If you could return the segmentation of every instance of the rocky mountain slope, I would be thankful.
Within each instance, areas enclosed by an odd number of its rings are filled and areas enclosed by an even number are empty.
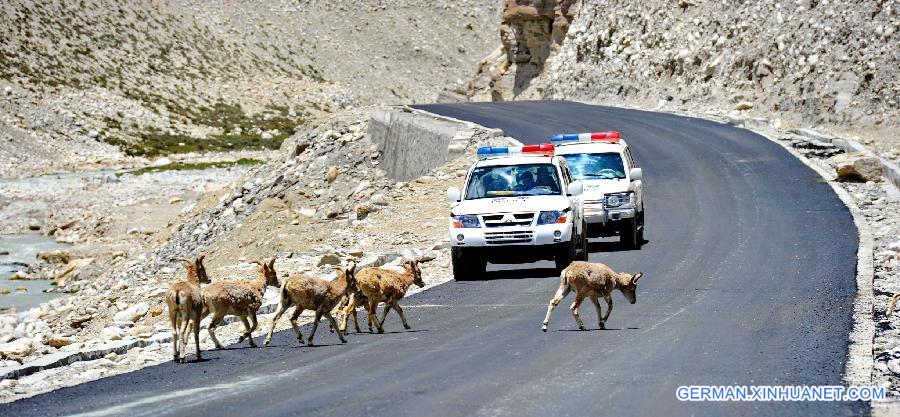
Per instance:
[[[491,0],[399,1],[367,0],[349,3],[341,1],[232,1],[213,4],[203,1],[119,2],[96,0],[33,2],[16,0],[0,6],[0,176],[121,164],[122,154],[150,156],[172,152],[245,148],[275,148],[303,122],[349,106],[376,103],[432,101],[442,88],[460,81],[491,47],[499,3]]]
[[[717,109],[782,118],[783,125],[822,125],[837,134],[851,132],[865,141],[875,139],[874,143],[895,160],[900,156],[900,141],[895,134],[900,113],[900,62],[898,5],[896,1],[860,0],[847,3],[824,0],[726,2],[695,0],[659,0],[638,2],[619,0],[508,0],[501,28],[502,46],[483,61],[467,93],[472,100],[501,100],[543,98],[574,99],[605,103],[700,110]]]

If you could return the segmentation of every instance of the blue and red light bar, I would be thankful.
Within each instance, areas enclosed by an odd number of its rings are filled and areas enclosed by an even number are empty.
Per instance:
[[[477,155],[479,159],[483,159],[491,157],[518,155],[528,155],[553,156],[554,152],[554,145],[550,144],[541,144],[539,145],[529,145],[517,147],[482,147],[477,150]]]
[[[588,143],[592,142],[613,143],[619,143],[621,136],[618,131],[609,131],[605,132],[584,133],[576,134],[564,134],[556,135],[551,138],[551,142],[557,143],[560,142],[571,142]]]

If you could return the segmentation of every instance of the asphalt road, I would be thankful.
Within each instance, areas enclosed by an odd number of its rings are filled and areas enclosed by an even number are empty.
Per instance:
[[[539,331],[545,308],[559,282],[550,269],[535,268],[489,272],[483,281],[448,283],[406,299],[403,304],[414,330],[404,332],[396,316],[389,318],[384,335],[350,335],[350,343],[300,348],[286,331],[277,334],[272,347],[208,352],[206,362],[177,365],[168,363],[0,406],[0,416],[86,414],[93,415],[415,416],[754,415],[868,415],[868,407],[860,403],[693,403],[676,401],[675,387],[694,384],[785,385],[839,385],[846,360],[854,294],[857,239],[851,216],[825,182],[778,146],[752,133],[721,124],[678,116],[561,102],[520,102],[489,104],[428,105],[420,108],[501,129],[527,143],[542,142],[552,134],[619,129],[631,144],[636,159],[644,169],[648,241],[640,251],[620,251],[615,243],[594,242],[590,258],[622,271],[644,272],[635,306],[616,293],[614,310],[604,331],[598,331],[592,305],[584,305],[581,315],[592,331],[577,332],[568,308],[572,295],[554,312],[548,333]],[[334,335],[320,329],[318,343],[336,343]]]

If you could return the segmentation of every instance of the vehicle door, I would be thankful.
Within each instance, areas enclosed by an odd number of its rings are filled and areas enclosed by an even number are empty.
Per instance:
[[[635,206],[639,212],[643,212],[642,179],[632,180],[630,170],[634,168],[638,168],[632,156],[630,148],[625,147],[625,159],[628,166],[627,171],[629,181],[629,190],[634,192],[636,201],[635,202]]]

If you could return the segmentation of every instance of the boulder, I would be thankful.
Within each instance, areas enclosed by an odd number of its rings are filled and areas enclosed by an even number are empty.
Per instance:
[[[73,343],[74,339],[64,336],[52,336],[48,338],[48,339],[46,344],[55,348],[60,348],[68,345]]]
[[[170,158],[166,157],[161,157],[163,158],[159,158],[152,163],[151,166],[156,167],[160,167],[172,164],[173,162]]]
[[[122,339],[125,334],[124,330],[116,326],[110,326],[105,328],[101,331],[101,335],[103,339],[108,340],[118,340]]]
[[[338,175],[338,170],[336,166],[330,166],[327,171],[326,174],[326,180],[329,184],[330,183],[334,182]]]
[[[317,265],[317,266],[336,265],[340,265],[341,261],[340,257],[336,254],[332,253],[329,253],[322,255]]]
[[[386,199],[384,194],[380,193],[378,193],[371,196],[370,201],[372,204],[381,205],[386,205],[388,204],[387,199]]]
[[[888,244],[888,248],[894,250],[900,250],[900,240],[898,240]]]
[[[78,379],[79,378],[83,380],[92,380],[97,379],[103,376],[103,371],[99,369],[90,369],[78,375]]]
[[[40,260],[49,264],[66,264],[71,261],[72,255],[68,251],[62,250],[50,250],[48,251],[42,251],[38,252],[37,257]]]
[[[151,335],[155,333],[155,328],[151,326],[145,325],[139,325],[141,326],[136,326],[128,330],[128,333],[134,336],[147,335]]]
[[[381,254],[373,254],[367,255],[360,260],[357,264],[356,270],[358,271],[364,268],[371,267],[379,267],[397,260],[402,259],[402,255],[397,253],[385,253]]]
[[[88,313],[89,314],[81,314],[76,316],[72,318],[70,322],[70,326],[74,328],[80,328],[85,323],[89,321],[93,318],[93,315]]]
[[[883,169],[878,159],[859,153],[854,152],[838,155],[828,160],[831,165],[835,167],[838,181],[863,182],[870,181],[879,182],[883,173]]]
[[[371,186],[371,182],[366,180],[360,182],[351,193],[351,195],[359,194],[360,193],[367,189]]]
[[[361,204],[355,207],[356,220],[360,220],[365,219],[371,212],[375,211],[375,206],[371,204]]]
[[[337,217],[341,214],[343,213],[342,208],[340,205],[336,204],[332,204],[328,206],[327,206],[325,210],[325,217],[330,219],[333,218]]]
[[[146,302],[141,302],[136,304],[135,304],[128,308],[115,314],[114,317],[114,321],[119,322],[134,322],[138,320],[146,314],[149,310],[149,304]]]
[[[81,269],[93,262],[93,258],[84,258],[82,259],[75,259],[67,263],[61,272],[57,274],[52,278],[57,286],[64,287],[69,280],[78,276]]]
[[[30,355],[34,350],[31,339],[23,337],[7,343],[0,344],[0,358],[4,359],[9,358],[22,357]]]

